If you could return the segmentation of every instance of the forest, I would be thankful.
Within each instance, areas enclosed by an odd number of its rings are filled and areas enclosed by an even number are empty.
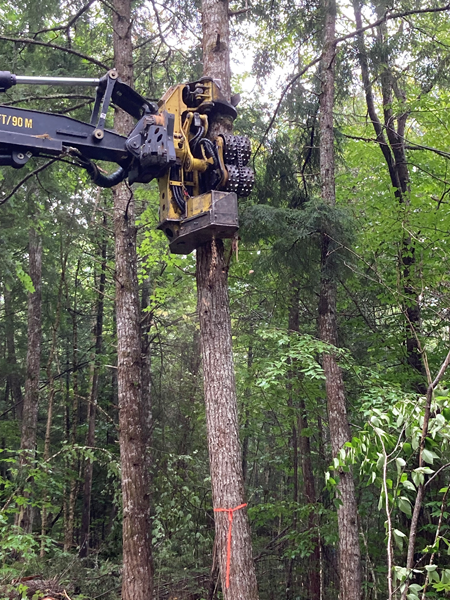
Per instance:
[[[450,4],[437,0],[29,0],[22,4],[0,0],[0,68],[18,75],[99,78],[112,68],[145,98],[156,103],[170,87],[206,76],[217,78],[226,97],[240,99],[234,124],[225,117],[216,125],[250,139],[255,180],[251,195],[239,199],[239,238],[208,241],[189,254],[171,254],[165,234],[158,229],[159,194],[157,182],[99,188],[69,155],[33,158],[20,170],[7,165],[0,135],[0,231],[0,600],[338,600],[417,600],[450,598],[450,214]],[[94,87],[17,85],[0,93],[0,112],[15,107],[65,115],[88,124],[95,101]],[[116,107],[106,114],[106,128],[128,135],[134,119]],[[111,173],[117,167],[103,161],[100,172]]]

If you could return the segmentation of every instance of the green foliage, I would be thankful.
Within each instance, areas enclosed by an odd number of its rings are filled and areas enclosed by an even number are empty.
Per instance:
[[[5,572],[5,566],[10,561],[12,556],[19,556],[27,561],[36,556],[38,549],[38,544],[33,535],[24,533],[22,529],[11,525],[7,518],[4,514],[0,514],[0,559],[2,566],[2,571]],[[20,498],[18,503],[20,506]]]
[[[384,42],[378,29],[366,37],[376,108],[382,119],[383,101],[379,86],[386,65],[399,92],[392,97],[393,120],[407,113],[405,136],[409,174],[407,202],[399,203],[369,119],[353,39],[338,46],[335,118],[337,204],[333,208],[320,201],[318,99],[320,74],[313,69],[292,85],[280,105],[280,112],[255,159],[256,183],[252,197],[240,200],[241,239],[238,256],[230,261],[229,286],[235,363],[247,494],[262,600],[284,596],[291,572],[292,596],[306,591],[309,560],[320,537],[324,599],[336,598],[337,486],[341,472],[352,469],[358,497],[366,597],[386,597],[386,509],[390,512],[394,559],[394,585],[401,588],[409,578],[408,600],[420,599],[428,575],[427,599],[450,592],[450,569],[446,466],[449,460],[450,406],[446,387],[436,391],[421,467],[417,463],[425,400],[415,392],[421,379],[407,363],[405,307],[416,297],[422,313],[417,335],[433,378],[448,350],[449,263],[448,166],[447,138],[450,124],[448,72],[449,16],[429,13],[389,21]],[[63,584],[75,584],[71,598],[117,597],[120,586],[121,523],[114,304],[115,273],[110,194],[94,189],[83,172],[60,162],[29,180],[1,207],[0,266],[0,575],[6,580],[42,572],[44,576],[62,575]],[[211,565],[214,531],[208,464],[195,290],[195,256],[170,256],[164,234],[156,230],[158,203],[156,186],[136,186],[141,289],[148,284],[151,292],[142,320],[149,325],[152,383],[152,484],[154,556],[158,597],[203,594]],[[254,148],[259,147],[285,79],[321,53],[323,13],[317,2],[252,2],[249,11],[232,17],[233,46],[254,60],[254,72],[235,77],[234,86],[243,96],[234,131],[251,136]],[[172,84],[201,76],[199,2],[133,3],[136,89],[155,100]],[[83,53],[112,65],[111,6],[94,2],[70,29],[36,32],[65,24],[83,3],[46,2],[0,6],[2,36],[25,36]],[[28,229],[36,226],[43,242],[43,331],[37,454],[20,469],[20,408],[13,395],[14,376],[24,392],[27,345],[27,292],[33,291],[28,272]],[[85,58],[48,47],[0,40],[4,67],[21,74],[99,76],[102,69]],[[322,354],[333,351],[344,374],[353,437],[335,457],[330,450]],[[89,119],[93,95],[77,90],[16,87],[4,94],[4,102]],[[75,520],[78,528],[82,504],[82,467],[89,460],[94,468],[91,520],[91,556],[83,562],[76,558],[76,547],[62,551],[68,496],[76,485]],[[338,349],[317,340],[317,303],[320,275],[320,240],[325,234],[331,239],[326,274],[338,284]],[[65,255],[62,307],[52,371],[55,391],[49,462],[42,459],[50,385],[46,371],[56,314],[57,293]],[[418,564],[412,575],[404,568],[413,506],[421,483],[427,484],[417,543]],[[101,271],[99,249],[106,234],[103,353],[93,359],[93,333]],[[100,368],[95,448],[85,447],[92,361]],[[4,168],[0,176],[0,201],[40,162],[32,160],[21,172]],[[315,503],[307,502],[300,442],[309,441]],[[18,514],[32,504],[36,521],[31,535],[13,525]],[[416,259],[409,273],[411,296],[406,299],[401,255]],[[300,333],[289,331],[289,313],[298,297]],[[347,10],[339,15],[341,32],[355,29]],[[364,5],[364,19],[373,22],[382,5]],[[40,515],[44,506],[50,516],[48,532],[41,538]],[[12,314],[5,314],[5,290],[11,294]],[[12,326],[15,359],[6,337]],[[395,2],[391,11],[412,9]],[[239,11],[245,5],[236,1],[230,8]],[[248,91],[253,74],[257,78],[254,90]],[[444,521],[436,537],[440,514]],[[42,543],[46,557],[38,558]]]
[[[32,281],[30,277],[23,269],[22,265],[18,264],[16,264],[16,275],[26,291],[30,293],[34,293],[35,290]]]

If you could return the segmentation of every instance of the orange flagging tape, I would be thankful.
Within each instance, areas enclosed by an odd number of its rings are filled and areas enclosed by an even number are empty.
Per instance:
[[[226,572],[226,587],[228,590],[229,586],[230,565],[231,559],[231,546],[232,532],[233,514],[234,512],[247,506],[247,503],[245,503],[230,509],[222,508],[215,508],[213,512],[224,512],[228,513],[228,521],[229,523],[227,541],[227,549]]]

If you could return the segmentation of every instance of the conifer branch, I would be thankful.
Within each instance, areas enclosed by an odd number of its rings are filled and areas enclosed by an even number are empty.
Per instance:
[[[68,48],[47,42],[42,41],[29,38],[25,38],[2,35],[0,35],[0,40],[11,41],[17,43],[29,44],[42,46],[47,47],[71,54],[88,61],[98,66],[107,71],[109,68],[106,64],[81,52]]]
[[[350,39],[368,30],[375,28],[389,20],[397,19],[412,15],[445,12],[446,10],[450,10],[450,3],[440,7],[413,10],[398,12],[389,14],[388,10],[386,13],[376,21],[338,38],[335,39],[334,43],[336,45],[348,39]]]
[[[320,55],[313,60],[309,63],[296,75],[290,80],[283,90],[272,117],[253,157],[253,163],[272,126],[277,116],[283,100],[286,94],[295,82],[306,73],[309,69],[320,61],[323,55]]]
[[[389,20],[401,18],[412,15],[443,12],[450,9],[450,2],[444,6],[433,8],[421,9],[392,13],[387,12],[381,18],[374,22],[345,35],[335,39],[333,43],[335,46],[344,41],[355,37],[368,30],[375,28]],[[295,82],[301,77],[313,66],[319,62],[323,56],[323,52],[307,65],[289,81],[283,90],[272,117],[262,137],[253,157],[253,163],[274,123],[286,94]]]
[[[80,16],[85,13],[96,0],[89,0],[65,25],[56,26],[54,27],[40,30],[32,34],[34,37],[43,33],[61,31],[67,31],[73,26]]]
[[[0,200],[0,205],[5,204],[15,193],[27,180],[43,171],[58,159],[54,158],[42,165],[25,176],[13,189],[4,199]]]

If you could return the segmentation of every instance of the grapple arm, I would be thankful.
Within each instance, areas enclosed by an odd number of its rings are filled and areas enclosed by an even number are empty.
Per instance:
[[[94,183],[102,187],[112,187],[128,177],[129,183],[147,183],[157,177],[160,191],[159,228],[165,232],[172,252],[186,254],[213,237],[222,238],[234,237],[238,228],[237,196],[247,196],[251,190],[254,178],[253,172],[247,165],[250,155],[250,141],[246,137],[229,135],[214,137],[209,136],[209,125],[217,113],[224,114],[234,119],[237,113],[235,106],[224,98],[216,81],[208,78],[170,88],[157,105],[147,100],[118,78],[117,72],[113,69],[100,79],[88,79],[18,76],[0,70],[0,93],[18,84],[47,85],[74,85],[97,86],[96,97],[90,124],[63,115],[0,105],[0,165],[21,168],[34,156],[70,156],[86,169]],[[127,137],[105,128],[106,115],[111,102],[137,119],[136,125]],[[111,175],[104,175],[93,161],[99,160],[114,163],[120,167]]]

